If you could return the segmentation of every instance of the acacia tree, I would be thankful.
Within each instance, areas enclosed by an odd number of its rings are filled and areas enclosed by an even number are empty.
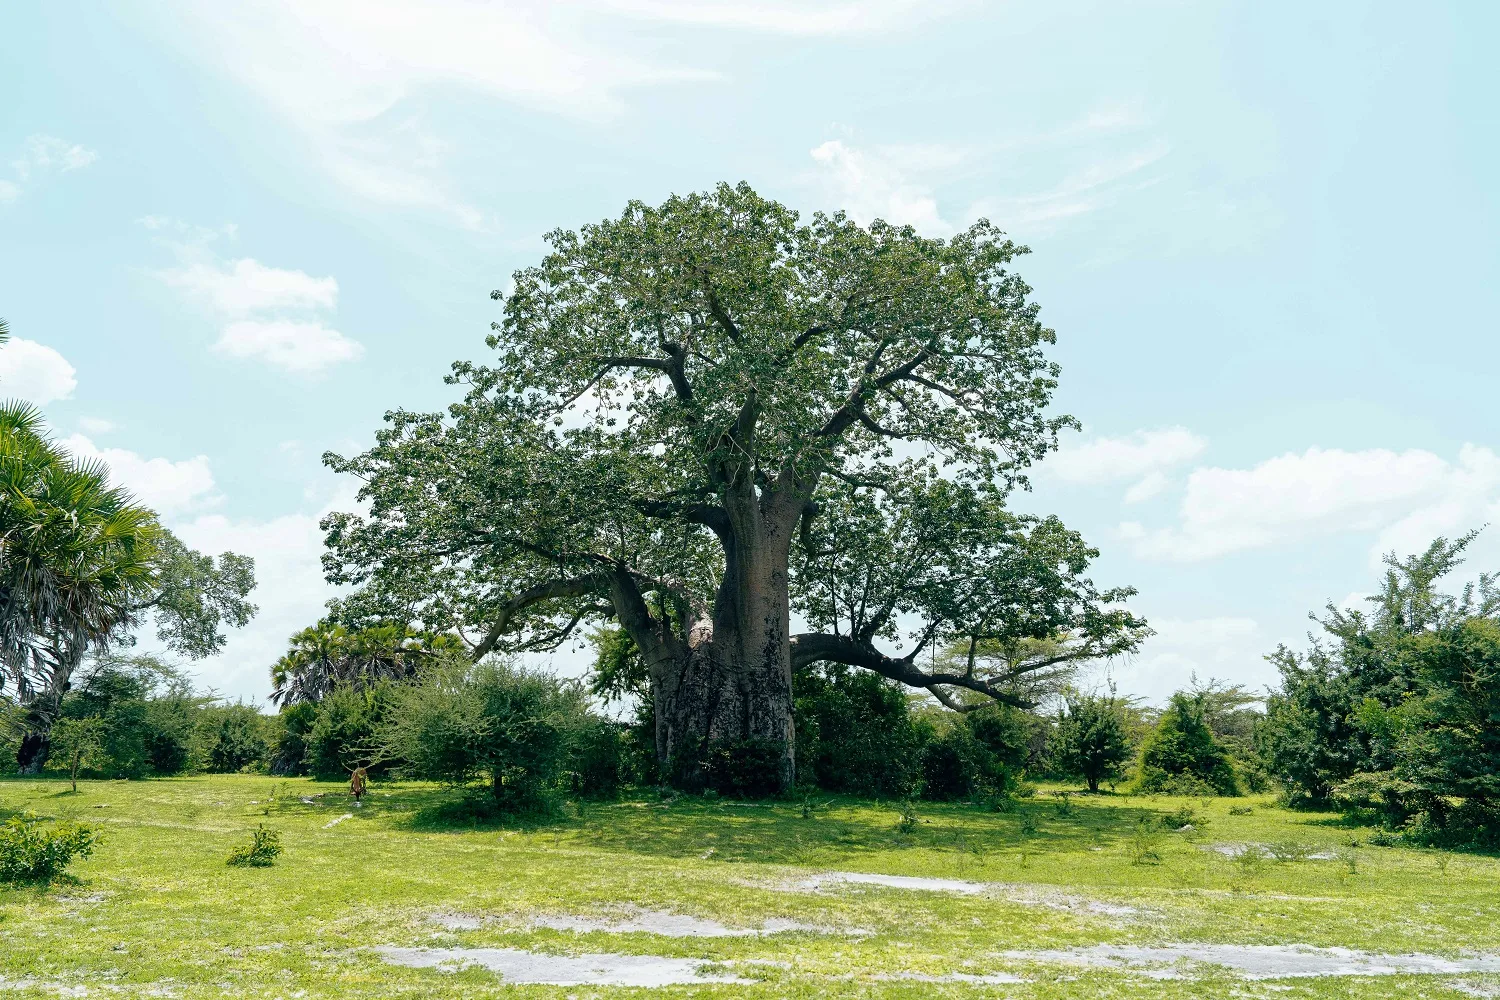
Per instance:
[[[372,450],[354,457],[324,456],[330,467],[361,477],[368,515],[334,514],[325,520],[329,580],[362,587],[345,605],[351,615],[403,619],[464,634],[473,654],[556,647],[582,624],[613,620],[630,635],[646,667],[657,721],[657,752],[666,773],[689,788],[699,781],[708,743],[761,741],[776,747],[782,785],[793,780],[791,679],[794,666],[824,659],[869,669],[950,700],[959,688],[1013,703],[1019,700],[975,663],[924,670],[922,652],[953,643],[1068,634],[1098,657],[1135,648],[1144,624],[1116,606],[1130,590],[1099,591],[1083,573],[1096,552],[1054,519],[1011,514],[1003,500],[1073,420],[1045,413],[1059,373],[1043,352],[1054,339],[1009,263],[1023,251],[985,221],[946,242],[878,222],[864,228],[839,215],[815,214],[809,223],[742,184],[649,206],[633,201],[620,218],[548,235],[552,253],[516,275],[489,340],[491,364],[456,363],[448,380],[468,393],[444,415],[392,411]],[[812,630],[791,635],[794,609]]]

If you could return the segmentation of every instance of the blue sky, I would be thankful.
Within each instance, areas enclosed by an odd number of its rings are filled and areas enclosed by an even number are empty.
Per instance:
[[[262,616],[196,674],[223,693],[259,700],[288,633],[316,619],[329,592],[318,573],[319,513],[349,505],[353,487],[320,469],[321,452],[362,448],[388,408],[442,406],[449,362],[483,355],[493,289],[542,253],[542,233],[616,214],[624,204],[740,179],[801,210],[842,208],[944,235],[984,214],[1034,250],[1021,266],[1058,337],[1062,408],[1086,424],[1016,505],[1060,514],[1103,550],[1096,578],[1140,587],[1137,605],[1160,632],[1139,656],[1112,668],[1123,689],[1159,700],[1195,672],[1262,685],[1275,679],[1261,655],[1306,633],[1306,611],[1369,589],[1381,554],[1500,519],[1500,423],[1494,406],[1500,307],[1500,73],[1485,45],[1500,30],[1500,7],[1488,4],[773,2],[586,0],[575,4],[282,0],[245,5],[50,2],[8,5],[0,20],[0,308],[18,339],[0,355],[0,391],[37,400],[74,451],[99,455],[192,545],[252,553],[260,565]],[[1500,524],[1478,544],[1472,569],[1500,567]]]

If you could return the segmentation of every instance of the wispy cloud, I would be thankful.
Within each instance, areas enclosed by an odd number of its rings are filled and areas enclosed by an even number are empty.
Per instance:
[[[963,2],[903,0],[816,2],[733,2],[729,0],[592,0],[570,6],[539,0],[486,3],[458,0],[270,0],[252,5],[179,4],[175,9],[189,26],[197,49],[212,54],[213,65],[251,89],[304,137],[312,154],[338,185],[363,199],[445,215],[463,227],[481,227],[486,217],[449,181],[445,167],[452,142],[424,111],[434,96],[470,95],[587,121],[603,121],[622,115],[636,89],[720,80],[719,60],[695,44],[676,57],[663,54],[655,28],[662,25],[698,27],[734,40],[745,31],[779,35],[836,37],[887,31],[964,6]]]
[[[92,149],[49,135],[33,135],[24,142],[22,155],[11,163],[20,180],[27,180],[33,172],[54,169],[65,172],[86,167],[98,159],[98,154]]]
[[[802,36],[850,35],[885,31],[920,20],[941,16],[966,4],[943,0],[869,0],[865,2],[809,2],[793,3],[738,2],[734,0],[596,0],[596,8],[661,21]]]
[[[1147,171],[1169,154],[1169,145],[1163,141],[1156,141],[1127,153],[1106,156],[1072,173],[1055,186],[1036,193],[986,198],[975,203],[969,211],[972,216],[986,216],[1007,227],[1023,226],[1032,230],[1096,211],[1113,203],[1128,193],[1151,181]]]
[[[183,262],[178,266],[157,272],[164,284],[179,291],[189,301],[199,305],[224,324],[214,347],[218,352],[237,359],[258,360],[290,372],[309,375],[361,357],[365,350],[359,342],[326,324],[324,317],[337,309],[339,286],[334,276],[313,276],[302,270],[272,267],[248,257],[225,261],[214,255],[203,241],[170,243]],[[189,226],[154,224],[147,228],[217,238],[218,231]]]
[[[32,135],[23,142],[20,153],[10,162],[15,181],[0,179],[0,202],[13,201],[19,197],[27,183],[33,180],[35,176],[51,171],[68,172],[88,166],[98,158],[97,152],[84,146],[48,135]]]

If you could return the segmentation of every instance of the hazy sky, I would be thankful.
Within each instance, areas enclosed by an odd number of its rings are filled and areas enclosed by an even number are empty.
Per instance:
[[[197,675],[223,693],[260,699],[288,635],[321,615],[319,513],[350,505],[354,487],[320,468],[320,453],[366,447],[387,408],[437,408],[454,397],[441,379],[452,360],[482,358],[495,289],[543,252],[542,233],[617,214],[625,204],[741,179],[800,210],[841,208],[944,236],[984,215],[1034,250],[1022,263],[1065,366],[1058,404],[1087,427],[1041,468],[1018,507],[1058,513],[1103,550],[1095,579],[1139,586],[1137,606],[1159,632],[1140,655],[1113,668],[1122,689],[1159,699],[1196,673],[1264,685],[1275,678],[1261,657],[1280,641],[1301,641],[1308,610],[1370,589],[1382,554],[1500,519],[1500,330],[1500,74],[1491,47],[1500,30],[1500,4],[787,2],[262,0],[252,3],[22,1],[0,11],[0,310],[18,339],[0,353],[0,393],[34,399],[74,451],[100,456],[193,546],[255,555],[262,615]],[[1478,544],[1472,569],[1500,567],[1500,523]]]

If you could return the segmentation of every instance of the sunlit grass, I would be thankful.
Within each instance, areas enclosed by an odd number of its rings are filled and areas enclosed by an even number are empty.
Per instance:
[[[390,966],[372,950],[378,946],[499,946],[568,953],[609,951],[730,961],[733,972],[763,984],[663,987],[670,995],[1134,997],[1269,995],[1263,983],[1195,980],[1161,982],[1119,972],[1020,968],[1000,952],[1101,943],[1220,942],[1341,946],[1385,953],[1500,951],[1500,862],[1488,857],[1366,846],[1367,831],[1326,814],[1288,812],[1266,798],[1227,800],[1040,795],[1004,813],[969,804],[916,805],[916,823],[900,831],[900,804],[849,800],[752,804],[643,796],[610,803],[569,803],[555,820],[465,825],[445,817],[456,794],[433,786],[383,783],[355,810],[343,786],[253,775],[82,784],[76,796],[58,781],[0,781],[0,816],[24,810],[99,824],[106,836],[94,857],[75,866],[76,881],[44,889],[0,889],[0,982],[10,996],[55,996],[61,986],[119,995],[305,997],[626,995],[627,989],[510,985],[479,969],[450,973]],[[528,929],[533,914],[606,914],[626,906],[673,911],[746,927],[777,917],[848,933],[795,932],[768,937],[683,938]],[[1276,981],[1275,996],[1463,996],[1447,984],[1483,985],[1485,976]],[[795,883],[818,871],[855,871],[1003,883],[1010,887],[975,896],[864,887],[797,892]],[[270,868],[231,868],[225,859],[260,823],[280,832],[285,854]],[[1024,970],[1028,983],[999,985],[884,979],[880,976],[995,972]],[[473,930],[450,930],[430,918],[443,913],[482,918]],[[1268,850],[1230,857],[1212,847],[1263,844]],[[1141,858],[1138,840],[1148,830],[1152,857]]]

